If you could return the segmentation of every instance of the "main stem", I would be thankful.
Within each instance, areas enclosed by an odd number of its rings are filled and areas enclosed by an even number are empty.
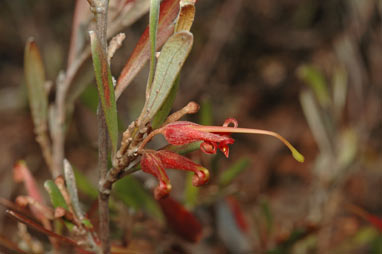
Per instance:
[[[110,254],[110,248],[109,209],[108,205],[109,199],[109,193],[101,193],[103,182],[105,182],[108,169],[108,136],[104,113],[101,107],[101,102],[99,101],[98,109],[97,113],[98,127],[98,142],[99,150],[98,154],[99,178],[99,199],[98,197],[99,205],[99,231],[103,254]],[[107,20],[108,4],[108,0],[93,0],[93,11],[95,15],[96,23],[96,35],[104,51],[107,52]]]

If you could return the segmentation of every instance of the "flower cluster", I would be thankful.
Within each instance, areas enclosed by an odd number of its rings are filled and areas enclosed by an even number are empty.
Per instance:
[[[291,151],[294,158],[301,162],[304,160],[303,156],[285,139],[278,134],[273,132],[262,130],[254,129],[238,128],[237,120],[230,118],[224,122],[223,126],[204,126],[186,121],[176,121],[168,124],[152,132],[143,143],[141,149],[154,135],[161,134],[165,137],[167,142],[173,145],[183,145],[198,141],[202,141],[200,148],[203,152],[210,154],[215,154],[218,148],[227,158],[229,155],[229,145],[234,143],[234,139],[230,137],[231,133],[241,133],[260,134],[273,136],[281,140]],[[164,150],[157,151],[142,149],[141,167],[144,172],[151,174],[158,179],[159,185],[155,188],[154,193],[156,199],[160,199],[168,195],[171,189],[171,185],[165,169],[176,169],[194,172],[193,185],[198,186],[206,183],[209,178],[209,173],[207,169],[176,153]],[[230,127],[231,123],[234,127]]]

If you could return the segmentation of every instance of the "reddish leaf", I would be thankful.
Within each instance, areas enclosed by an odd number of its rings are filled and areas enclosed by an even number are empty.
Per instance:
[[[129,84],[146,63],[150,56],[149,26],[147,27],[138,42],[137,45],[122,71],[118,79],[117,85],[115,91],[117,100],[123,91]],[[174,28],[174,22],[179,12],[179,0],[164,0],[161,4],[160,9],[158,26],[157,35],[157,41],[156,48],[159,49],[170,36],[173,32]]]
[[[29,169],[24,161],[20,161],[15,164],[15,165],[13,169],[14,179],[14,181],[20,183],[20,182],[24,182],[28,195],[38,202],[42,204],[44,204],[44,200],[37,186],[37,184]]]
[[[189,31],[190,31],[192,25],[194,20],[195,12],[195,5],[194,7],[195,2],[193,1],[189,1],[191,2],[181,5],[179,16],[175,30],[176,30],[176,32],[184,30]]]
[[[193,214],[188,211],[179,203],[170,197],[159,200],[158,201],[166,218],[166,220],[171,229],[175,232],[180,236],[186,240],[195,243],[199,241],[202,235],[202,226],[200,222],[196,218]]]
[[[382,218],[380,218],[372,214],[371,214],[360,207],[355,205],[349,205],[349,209],[354,213],[366,220],[370,223],[380,232],[382,232]]]
[[[230,196],[226,198],[226,201],[238,226],[241,230],[241,231],[246,232],[248,231],[248,224],[246,220],[243,212],[238,202],[234,197]]]
[[[92,57],[98,92],[104,114],[109,136],[110,136],[111,145],[113,154],[117,151],[118,134],[118,121],[117,116],[116,101],[114,93],[114,89],[113,80],[109,64],[107,60],[107,55],[103,48],[94,31],[89,32],[90,37]]]

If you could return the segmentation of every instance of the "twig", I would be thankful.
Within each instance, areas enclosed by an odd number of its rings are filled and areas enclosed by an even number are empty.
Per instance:
[[[110,42],[107,53],[107,56],[109,64],[110,64],[111,60],[115,53],[122,45],[123,40],[127,37],[126,36],[124,33],[120,33],[115,36],[114,36]]]
[[[68,91],[76,75],[81,67],[86,61],[90,54],[90,49],[86,48],[82,53],[71,65],[68,70],[66,74],[60,73],[57,79],[57,93],[54,111],[55,116],[54,119],[54,128],[52,137],[53,143],[53,161],[52,165],[53,169],[53,178],[55,178],[62,173],[63,166],[65,139],[65,133],[66,111],[66,100]]]
[[[39,224],[28,218],[11,210],[6,210],[6,214],[18,221],[25,224],[30,227],[31,227],[40,232],[47,235],[47,236],[56,238],[61,241],[69,244],[76,247],[80,252],[81,253],[85,253],[92,254],[92,253],[83,249],[73,240],[64,236],[58,234],[52,231],[46,229]]]
[[[55,173],[54,166],[54,159],[53,161],[51,146],[47,131],[47,127],[44,123],[44,125],[37,129],[38,128],[35,129],[36,139],[37,143],[41,146],[42,154],[48,167],[50,170],[52,175],[56,174]]]
[[[108,136],[104,113],[101,107],[101,103],[99,100],[98,112],[97,110],[98,132],[98,144],[99,148],[98,153],[99,179],[99,215],[100,237],[102,248],[102,254],[110,254],[110,243],[109,220],[110,222],[108,203],[110,194],[102,192],[102,186],[107,174],[108,168],[107,162],[108,146]],[[107,52],[107,16],[109,0],[88,0],[91,7],[91,10],[94,14],[96,22],[96,35],[104,51]]]

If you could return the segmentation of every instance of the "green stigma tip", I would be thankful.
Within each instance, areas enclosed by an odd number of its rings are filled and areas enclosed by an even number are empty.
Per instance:
[[[292,156],[293,156],[296,161],[297,159],[297,161],[302,163],[303,161],[304,163],[304,156],[296,150],[294,149],[292,152]]]

